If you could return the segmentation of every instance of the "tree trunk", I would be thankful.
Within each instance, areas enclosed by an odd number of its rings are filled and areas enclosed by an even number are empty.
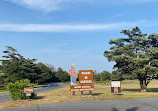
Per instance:
[[[140,86],[141,92],[146,92],[147,87],[146,80],[142,80],[141,78],[140,82]]]

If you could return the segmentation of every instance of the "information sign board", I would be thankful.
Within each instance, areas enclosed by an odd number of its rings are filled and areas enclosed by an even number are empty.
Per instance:
[[[70,91],[74,92],[75,90],[75,92],[78,91],[90,91],[94,90],[94,86],[92,85],[86,86],[82,86],[78,85],[76,86],[70,86]]]
[[[34,91],[34,89],[32,88],[24,88],[24,93],[33,93]]]
[[[93,70],[79,70],[79,85],[93,85]]]
[[[121,87],[120,82],[121,81],[111,81],[111,87]]]
[[[111,93],[116,93],[114,94],[121,93],[121,85],[120,81],[111,81]]]

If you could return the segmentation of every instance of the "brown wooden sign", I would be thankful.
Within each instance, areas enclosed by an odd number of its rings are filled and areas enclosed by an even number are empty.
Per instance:
[[[32,88],[24,88],[24,93],[33,93],[34,91],[34,89]]]
[[[121,93],[121,87],[111,87],[111,93]]]
[[[94,90],[94,86],[93,85],[85,86],[78,85],[74,86],[70,86],[70,90],[71,92],[82,91],[90,91]]]
[[[93,70],[79,70],[79,85],[93,85]]]

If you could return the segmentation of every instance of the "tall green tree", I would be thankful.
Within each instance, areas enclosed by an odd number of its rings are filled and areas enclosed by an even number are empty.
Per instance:
[[[6,50],[2,52],[6,55],[1,57],[5,58],[2,61],[1,59],[2,63],[2,71],[5,73],[7,80],[6,82],[9,83],[9,82],[13,82],[23,79],[29,79],[32,83],[36,83],[37,77],[38,77],[37,74],[39,71],[39,70],[38,66],[33,62],[37,61],[34,59],[27,59],[22,56],[18,53],[17,54],[17,50],[12,47],[8,46],[7,45],[7,50]]]
[[[4,84],[5,82],[5,75],[2,70],[2,66],[0,64],[0,84]]]
[[[137,76],[140,82],[140,87],[141,91],[146,91],[147,87],[147,86],[154,77],[154,75],[158,73],[157,65],[154,65],[156,59],[157,53],[158,55],[158,50],[155,45],[158,43],[153,40],[158,37],[151,35],[147,38],[147,34],[143,34],[137,26],[130,31],[131,30],[123,30],[120,32],[127,36],[127,38],[121,38],[114,40],[110,40],[109,44],[113,45],[110,49],[110,51],[105,50],[104,55],[108,60],[109,61],[115,61],[116,63],[114,66],[117,70],[119,72],[122,74]]]
[[[52,72],[55,72],[56,71],[55,67],[50,64],[46,64],[48,63],[44,64],[50,69],[51,69]]]
[[[125,74],[127,73],[123,74],[117,70],[116,71],[112,71],[111,78],[111,80],[121,81],[124,80],[132,80],[137,79],[137,76],[133,74]]]
[[[57,79],[58,77],[58,80],[62,82],[67,81],[71,80],[70,79],[70,78],[69,74],[60,67],[57,69],[57,71],[55,75]]]
[[[97,73],[95,70],[94,72],[94,81],[104,81],[111,80],[111,73],[107,71],[104,71],[100,73]]]
[[[35,71],[37,71],[36,74],[37,72],[36,83],[47,83],[56,81],[55,72],[53,72],[51,68],[48,67],[44,64],[40,62],[37,64],[38,70]]]
[[[102,73],[101,71],[100,78],[101,76],[101,81],[104,81],[111,80],[111,73],[107,71],[103,71]]]
[[[17,80],[20,80],[22,78],[18,72],[19,72],[19,67],[17,66],[21,65],[21,64],[23,60],[23,56],[21,56],[18,52],[17,54],[17,50],[9,46],[8,46],[6,51],[4,51],[2,52],[6,54],[5,56],[1,56],[5,59],[1,60],[2,62],[2,69],[5,74],[6,75],[8,79],[7,82],[13,82]]]
[[[96,70],[94,70],[93,75],[94,81],[99,81],[98,76],[98,74]]]
[[[151,48],[149,50],[149,54],[152,56],[150,58],[151,62],[151,66],[156,67],[158,68],[158,34],[152,33],[154,34],[150,34],[148,38],[150,40]],[[157,79],[158,79],[158,75],[157,73],[153,76]]]

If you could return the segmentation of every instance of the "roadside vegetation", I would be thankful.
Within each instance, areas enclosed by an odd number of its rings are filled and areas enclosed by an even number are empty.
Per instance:
[[[7,86],[3,85],[0,85],[0,96],[1,94],[5,94],[9,93],[9,88],[8,90]],[[34,84],[33,87],[34,88],[41,88],[46,85],[43,84],[41,85],[38,85]]]
[[[2,85],[6,85],[10,82],[13,82],[21,80],[28,79],[31,83],[36,84],[40,84],[52,82],[58,82],[69,81],[70,78],[68,73],[65,71],[60,67],[56,70],[53,65],[48,64],[44,64],[40,62],[38,62],[38,64],[36,59],[32,59],[26,58],[17,52],[17,50],[12,47],[8,46],[7,47],[7,48],[4,52],[3,50],[4,56],[1,56],[5,59],[0,60],[2,64],[0,66],[0,84]]]
[[[55,67],[49,64],[44,64],[40,62],[38,62],[38,64],[36,59],[28,59],[23,56],[17,52],[17,50],[12,47],[8,46],[7,46],[5,51],[2,52],[5,54],[1,57],[5,59],[0,60],[1,61],[0,70],[0,94],[4,94],[9,93],[9,90],[7,88],[8,84],[13,84],[18,81],[21,81],[26,79],[30,82],[32,83],[34,88],[38,88],[42,86],[42,84],[47,84],[51,82],[62,82],[69,81],[70,79],[69,74],[60,67],[56,70]],[[13,97],[15,101],[16,95],[15,98]],[[23,97],[20,99],[24,98],[26,97]]]
[[[88,93],[88,91],[84,91],[84,95],[81,95],[81,92],[76,92],[76,96],[72,96],[72,92],[70,92],[70,87],[68,86],[64,88],[50,91],[45,93],[37,94],[37,98],[30,101],[26,100],[22,100],[5,102],[0,104],[1,108],[17,107],[24,106],[35,105],[51,103],[63,102],[76,101],[80,101],[97,100],[106,100],[123,99],[128,99],[141,98],[158,97],[158,81],[153,81],[149,84],[147,92],[139,92],[140,88],[139,85],[139,81],[122,81],[121,83],[122,91],[121,93],[116,95],[111,93],[111,85],[102,85],[102,83],[95,84],[94,86],[94,90],[90,96]],[[105,82],[103,83],[108,83],[106,82]]]
[[[35,84],[31,84],[29,80],[27,79],[23,80],[17,81],[14,83],[9,83],[8,88],[10,94],[10,98],[13,100],[20,100],[27,99],[26,94],[24,92],[24,88],[29,87],[33,87],[34,85]],[[34,92],[32,93],[30,98],[32,98],[32,99],[36,97],[36,95]]]

